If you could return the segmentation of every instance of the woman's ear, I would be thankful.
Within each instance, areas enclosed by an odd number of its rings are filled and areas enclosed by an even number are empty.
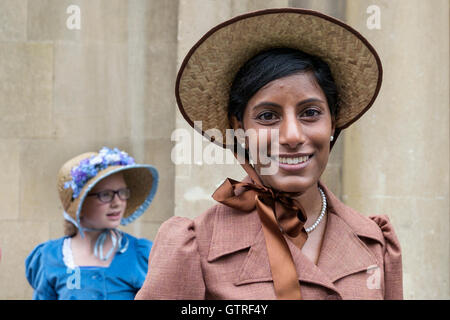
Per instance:
[[[332,120],[331,118],[332,123],[331,132],[331,136],[334,136],[335,134],[335,128],[336,130],[335,126],[336,122],[335,116],[332,116]]]
[[[339,131],[338,129],[336,133],[335,119],[336,118],[332,117],[332,121],[331,132],[330,141],[331,149],[334,144],[337,137],[338,134],[339,136]]]

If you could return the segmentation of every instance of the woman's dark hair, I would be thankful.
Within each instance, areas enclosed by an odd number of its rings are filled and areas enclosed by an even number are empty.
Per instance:
[[[296,49],[284,48],[275,48],[260,53],[249,60],[243,65],[236,75],[231,87],[228,111],[228,116],[230,120],[233,115],[240,121],[242,121],[244,111],[248,102],[257,91],[270,82],[293,74],[301,73],[311,71],[314,75],[318,83],[325,95],[327,100],[332,118],[337,114],[337,88],[328,65],[319,58],[310,55]]]

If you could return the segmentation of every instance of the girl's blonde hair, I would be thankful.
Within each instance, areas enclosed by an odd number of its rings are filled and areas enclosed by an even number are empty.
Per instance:
[[[75,236],[78,232],[78,228],[71,222],[67,220],[65,220],[64,223],[64,234],[67,236],[71,237]]]

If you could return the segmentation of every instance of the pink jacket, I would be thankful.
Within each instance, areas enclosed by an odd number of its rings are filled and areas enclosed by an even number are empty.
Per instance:
[[[149,259],[149,270],[145,282],[135,299],[276,299],[274,291],[263,232],[256,212],[244,213],[221,204],[218,204],[193,220],[180,217],[172,217],[163,224],[158,232]],[[366,217],[341,203],[326,187],[321,184],[328,200],[327,225],[317,265],[312,262],[296,247],[288,241],[297,270],[303,299],[402,299],[402,266],[400,246],[391,224],[386,216]]]

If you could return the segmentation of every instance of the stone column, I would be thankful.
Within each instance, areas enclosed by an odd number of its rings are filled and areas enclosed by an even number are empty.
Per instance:
[[[247,12],[266,8],[283,7],[290,5],[288,0],[232,0],[220,1],[198,0],[179,0],[178,48],[178,62],[179,66],[190,48],[200,39],[202,35],[218,24],[236,15]],[[180,164],[176,166],[175,185],[175,215],[193,218],[199,215],[216,203],[211,197],[215,189],[228,177],[239,180],[245,176],[244,170],[237,164],[226,164],[220,165],[216,164],[194,163],[194,157],[192,153],[192,164]],[[210,144],[197,133],[193,133],[191,128],[183,118],[181,113],[177,110],[176,121],[176,128],[188,130],[193,145],[195,139],[199,140],[204,148]],[[214,149],[218,152],[223,152],[215,145]]]
[[[175,103],[174,90],[176,73],[178,16],[178,1],[167,1],[129,0],[127,16],[128,27],[127,31],[128,35],[127,47],[128,53],[127,83],[128,93],[128,100],[124,110],[130,110],[130,128],[129,134],[131,146],[130,152],[138,159],[154,165],[158,170],[160,175],[157,193],[151,206],[142,217],[125,229],[134,234],[153,239],[161,223],[173,215],[175,202],[174,197],[175,167],[170,158],[172,143],[170,139],[171,134],[175,127]]]
[[[339,19],[345,21],[346,4],[346,0],[291,0],[289,4],[293,7],[303,8],[308,9],[315,10],[334,17]]]
[[[343,184],[343,198],[348,205],[366,214],[388,214],[403,248],[404,294],[405,299],[449,299],[449,74],[449,2],[445,0],[426,1],[414,0],[362,0],[358,1],[347,1],[347,21],[369,39],[380,54],[384,69],[383,84],[379,97],[373,107],[355,124],[344,132]]]

